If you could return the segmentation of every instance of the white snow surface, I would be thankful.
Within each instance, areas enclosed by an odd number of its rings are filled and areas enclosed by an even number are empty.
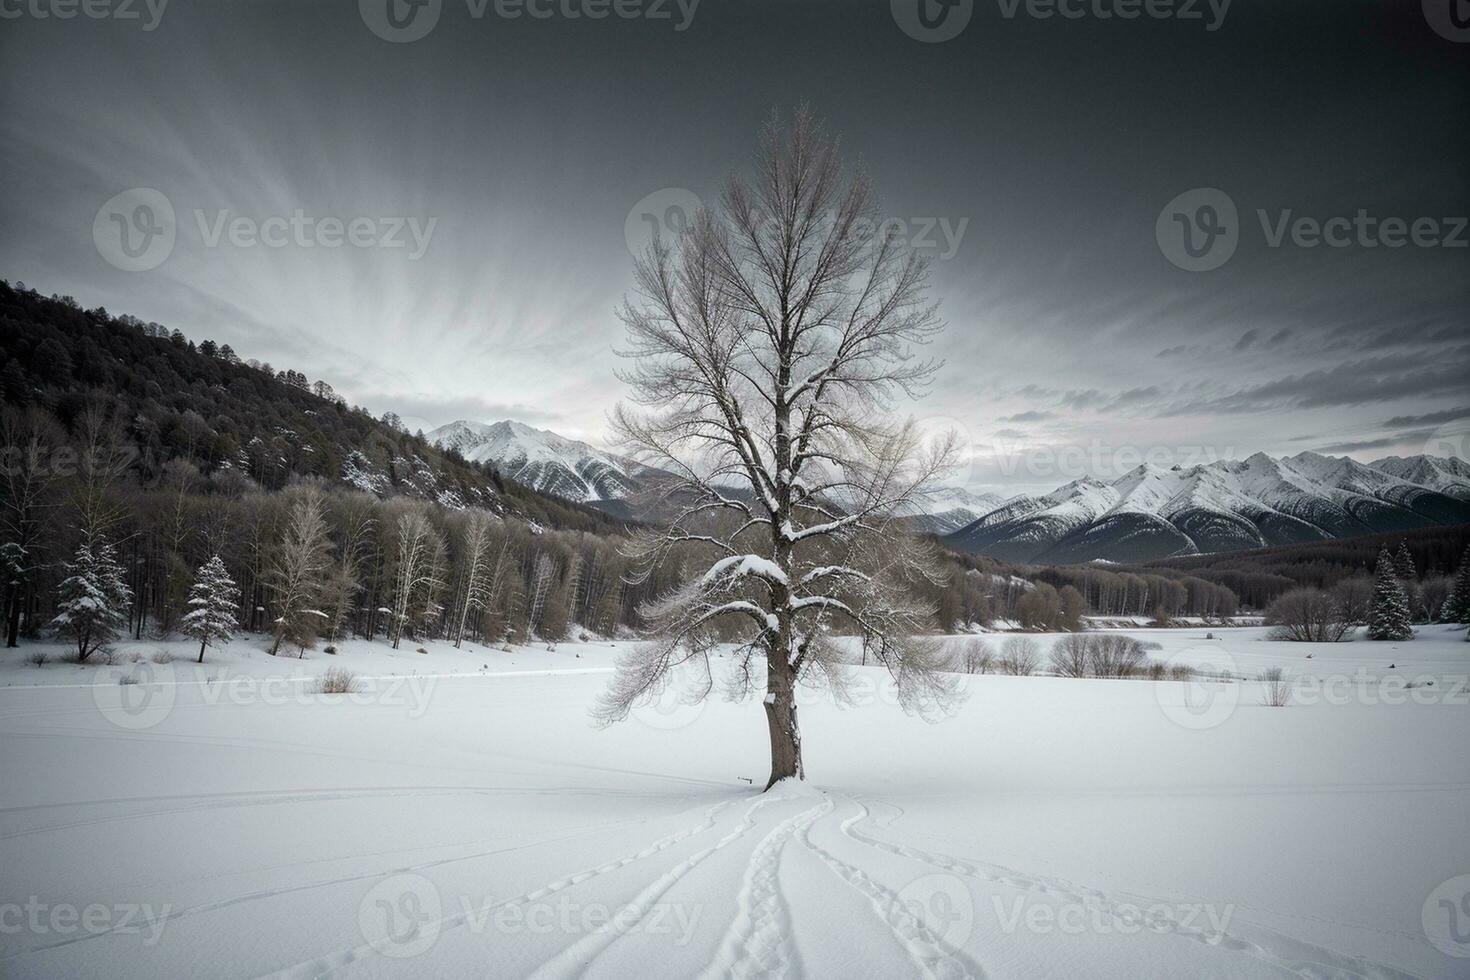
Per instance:
[[[1297,685],[1290,707],[1266,708],[1258,681],[1211,685],[994,676],[966,677],[967,701],[937,724],[902,714],[875,668],[860,668],[852,706],[809,693],[800,708],[808,779],[759,793],[769,761],[761,702],[683,704],[675,692],[610,729],[593,728],[587,713],[625,643],[589,642],[499,650],[350,642],[297,659],[267,656],[263,637],[245,636],[196,665],[189,641],[117,645],[117,667],[63,663],[60,645],[25,645],[0,661],[0,973],[7,977],[779,977],[1465,977],[1470,960],[1443,954],[1425,935],[1436,887],[1470,871],[1470,704],[1455,693],[1470,668],[1463,631],[1427,626],[1408,643],[1289,644],[1266,640],[1262,628],[1127,630],[1152,645],[1151,656],[1247,676],[1281,665]],[[369,688],[359,695],[313,695],[311,679],[332,667],[352,669]]]

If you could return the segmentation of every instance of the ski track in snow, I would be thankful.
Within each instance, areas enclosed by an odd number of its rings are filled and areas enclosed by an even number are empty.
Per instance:
[[[791,837],[827,811],[828,805],[823,803],[787,819],[770,831],[754,849],[749,860],[738,899],[738,909],[710,965],[701,976],[701,980],[717,980],[722,977],[745,978],[780,978],[800,976],[796,953],[791,943],[791,922],[779,889],[778,876],[781,854]]]
[[[761,796],[749,806],[736,826],[713,844],[676,864],[657,877],[620,910],[610,922],[568,947],[530,974],[530,980],[549,980],[582,975],[594,959],[623,934],[637,926],[658,899],[695,867],[711,855],[742,837],[756,826],[755,815],[763,807],[784,802],[780,797]]]
[[[726,800],[707,808],[700,822],[659,838],[632,854],[587,869],[562,876],[533,890],[482,911],[492,913],[508,907],[524,905],[541,900],[583,882],[621,869],[647,859],[668,848],[713,828],[718,813],[734,802]],[[325,976],[337,971],[363,957],[376,954],[371,944],[366,943],[302,962],[267,975],[301,980]],[[456,915],[443,917],[430,925],[438,935],[465,924],[478,909]],[[409,868],[383,872],[375,877],[418,869]]]
[[[984,978],[985,972],[963,952],[948,947],[925,926],[923,922],[910,911],[897,893],[887,888],[863,870],[842,860],[812,841],[809,826],[797,830],[797,839],[817,856],[836,875],[868,899],[875,914],[888,927],[896,941],[913,962],[923,976],[944,980],[955,978]],[[867,811],[854,801],[850,801],[860,809],[857,815],[845,819],[841,825],[845,833],[848,824],[864,817]],[[824,815],[832,811],[834,804],[830,797],[824,806]]]
[[[880,825],[860,800],[852,800],[860,812],[841,823],[841,833],[854,842],[953,874],[1085,905],[1103,912],[1116,922],[1125,921],[1125,909],[1150,908],[1152,917],[1168,923],[1167,935],[1175,935],[1251,956],[1294,976],[1356,978],[1360,980],[1416,980],[1413,975],[1281,934],[1253,923],[1252,928],[1270,937],[1269,946],[1225,933],[1221,936],[1182,924],[1166,913],[1153,916],[1153,906],[1167,907],[1178,903],[1131,894],[1118,898],[1105,891],[1057,878],[1024,872],[944,852],[932,851],[881,840],[857,830],[858,824],[868,821],[893,833],[892,822],[903,815],[903,808],[888,801],[874,801],[894,809],[894,815]]]

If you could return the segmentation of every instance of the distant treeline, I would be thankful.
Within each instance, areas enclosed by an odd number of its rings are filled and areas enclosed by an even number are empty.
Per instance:
[[[1345,579],[1372,575],[1379,552],[1386,548],[1395,552],[1401,542],[1406,545],[1419,579],[1432,580],[1454,575],[1470,538],[1470,524],[1433,527],[1238,552],[1167,559],[1135,569],[1157,573],[1194,576],[1229,587],[1250,608],[1263,609],[1282,593],[1297,587],[1328,589]]]

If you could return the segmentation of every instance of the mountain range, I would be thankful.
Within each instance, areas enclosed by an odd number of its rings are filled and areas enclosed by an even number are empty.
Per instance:
[[[1260,452],[1244,460],[1224,460],[1188,467],[1164,468],[1143,464],[1110,483],[1084,476],[1046,495],[1019,495],[943,539],[953,549],[1021,562],[1068,563],[1102,559],[1123,562],[1296,543],[1470,521],[1470,465],[1460,460],[1425,456],[1391,457],[1367,465],[1348,458],[1308,453],[1277,459]]]
[[[940,535],[948,547],[1014,561],[1063,564],[1098,559],[1123,562],[1287,544],[1470,521],[1470,463],[1431,456],[1391,457],[1370,463],[1308,452],[1278,459],[1260,452],[1244,460],[1224,460],[1188,467],[1165,468],[1144,464],[1110,482],[1083,476],[1047,494],[1004,497],[953,486],[942,486],[903,517],[917,530]],[[486,424],[459,420],[427,433],[428,441],[456,450],[469,460],[493,463],[504,475],[536,490],[617,513],[626,513],[624,501],[660,472],[630,459],[514,420]]]
[[[434,429],[424,435],[428,441],[461,454],[467,461],[492,463],[501,474],[531,489],[569,500],[617,510],[616,504],[638,492],[658,471],[629,458],[595,448],[585,443],[512,420],[489,423],[459,420]]]

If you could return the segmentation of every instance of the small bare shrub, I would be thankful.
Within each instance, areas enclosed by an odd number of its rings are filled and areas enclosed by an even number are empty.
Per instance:
[[[1197,672],[1196,668],[1191,665],[1183,664],[1174,664],[1169,666],[1168,671],[1169,679],[1177,681],[1187,681],[1193,679]]]
[[[30,653],[27,659],[32,664],[37,667],[43,666],[48,660],[47,654],[41,650],[35,650]]]
[[[1004,674],[1019,676],[1028,676],[1034,674],[1039,666],[1041,658],[1039,644],[1034,640],[1027,637],[1013,636],[1005,641],[998,663],[999,671]]]
[[[1291,686],[1280,667],[1273,667],[1263,671],[1257,678],[1266,685],[1263,695],[1263,705],[1275,707],[1283,707],[1289,704],[1291,693]]]
[[[1149,660],[1145,662],[1141,670],[1141,674],[1149,680],[1154,681],[1164,681],[1168,675],[1168,666],[1162,662]]]
[[[1146,659],[1145,651],[1138,641],[1125,635],[1115,634],[1110,635],[1094,634],[1089,645],[1089,665],[1092,676],[1102,678],[1124,678],[1132,676],[1140,669]]]
[[[1344,613],[1336,599],[1325,591],[1307,588],[1300,588],[1286,592],[1271,603],[1266,612],[1265,623],[1272,627],[1271,639],[1305,642],[1340,642],[1352,631],[1351,620]]]
[[[322,694],[346,694],[357,693],[360,688],[357,682],[355,674],[350,671],[339,668],[330,668],[317,678],[314,687],[314,692]]]
[[[153,663],[162,665],[171,663],[176,659],[169,651],[157,651],[151,655],[150,659]]]

